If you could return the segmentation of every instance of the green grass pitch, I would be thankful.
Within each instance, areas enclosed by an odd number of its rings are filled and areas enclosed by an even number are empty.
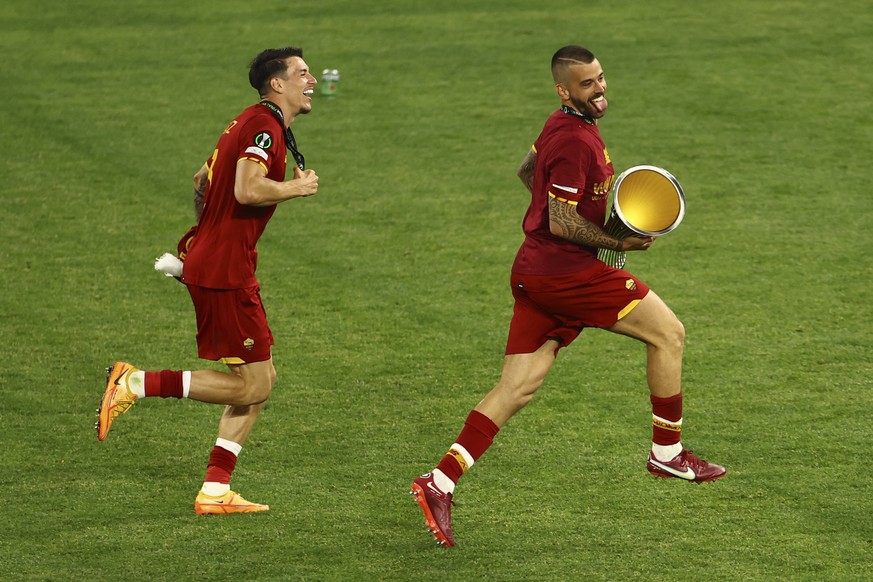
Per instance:
[[[873,577],[873,425],[871,255],[863,241],[873,219],[871,184],[873,20],[868,3],[783,0],[723,2],[442,2],[325,0],[296,3],[11,0],[0,7],[0,261],[0,440],[2,444],[0,580],[867,580]],[[547,68],[552,52],[570,42],[591,47],[606,69],[610,110],[600,126],[617,171],[639,164],[661,165],[677,177],[687,193],[687,219],[646,254],[630,254],[628,266],[662,296],[687,326],[684,441],[699,454],[729,467],[728,477],[705,487],[653,479],[643,468],[650,433],[643,346],[603,332],[587,331],[559,360],[532,404],[513,419],[457,489],[454,550],[436,549],[407,490],[413,477],[431,468],[456,436],[467,413],[498,377],[511,306],[507,279],[529,197],[514,172],[557,102]],[[193,515],[193,502],[214,437],[220,409],[191,401],[142,401],[98,444],[92,426],[108,363],[121,358],[148,369],[216,367],[196,360],[193,311],[183,287],[154,273],[151,260],[171,248],[191,223],[190,178],[210,153],[225,123],[257,98],[246,81],[248,60],[264,47],[300,44],[313,70],[340,69],[339,94],[315,99],[313,111],[293,127],[308,165],[321,175],[319,195],[281,205],[261,241],[260,279],[274,334],[279,382],[240,459],[233,486],[253,500],[272,504],[269,514],[208,519]]]

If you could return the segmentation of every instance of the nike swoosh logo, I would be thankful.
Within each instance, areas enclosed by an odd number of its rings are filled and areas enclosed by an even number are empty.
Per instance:
[[[659,462],[654,457],[653,456],[650,461],[652,464],[668,472],[676,477],[688,480],[694,480],[696,477],[696,473],[688,466],[683,473],[677,470]]]
[[[444,496],[445,494],[431,482],[427,483],[428,488],[437,494],[441,496]]]

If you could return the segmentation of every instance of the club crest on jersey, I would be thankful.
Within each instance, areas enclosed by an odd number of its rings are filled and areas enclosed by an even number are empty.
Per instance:
[[[632,279],[627,279],[625,285],[627,290],[631,291],[635,291],[637,288],[636,282]]]
[[[254,136],[254,145],[265,150],[270,148],[272,144],[272,139],[271,135],[267,132],[261,132]]]
[[[244,348],[248,351],[252,351],[253,347],[254,349],[255,341],[251,338],[247,338],[243,343]]]

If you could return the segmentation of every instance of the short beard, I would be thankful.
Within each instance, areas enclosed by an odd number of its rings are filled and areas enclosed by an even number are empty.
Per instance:
[[[593,120],[604,116],[603,114],[592,107],[585,101],[580,101],[571,97],[570,99],[571,103],[576,110],[587,117],[591,117]],[[592,108],[594,111],[592,114]]]

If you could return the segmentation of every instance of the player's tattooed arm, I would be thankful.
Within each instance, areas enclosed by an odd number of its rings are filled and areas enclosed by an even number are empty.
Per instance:
[[[203,205],[204,191],[198,190],[195,187],[193,194],[193,203],[195,218],[195,222],[199,222],[200,217],[202,213]]]
[[[550,229],[553,234],[569,241],[580,245],[619,251],[625,250],[623,240],[607,234],[598,226],[579,215],[574,205],[549,197],[549,215]]]
[[[527,189],[532,193],[533,189],[534,172],[536,157],[536,153],[532,148],[524,158],[521,165],[517,170],[517,174]]]
[[[204,196],[208,175],[208,167],[204,164],[193,178],[194,184],[193,201],[195,217],[195,221],[198,222],[202,213]]]

